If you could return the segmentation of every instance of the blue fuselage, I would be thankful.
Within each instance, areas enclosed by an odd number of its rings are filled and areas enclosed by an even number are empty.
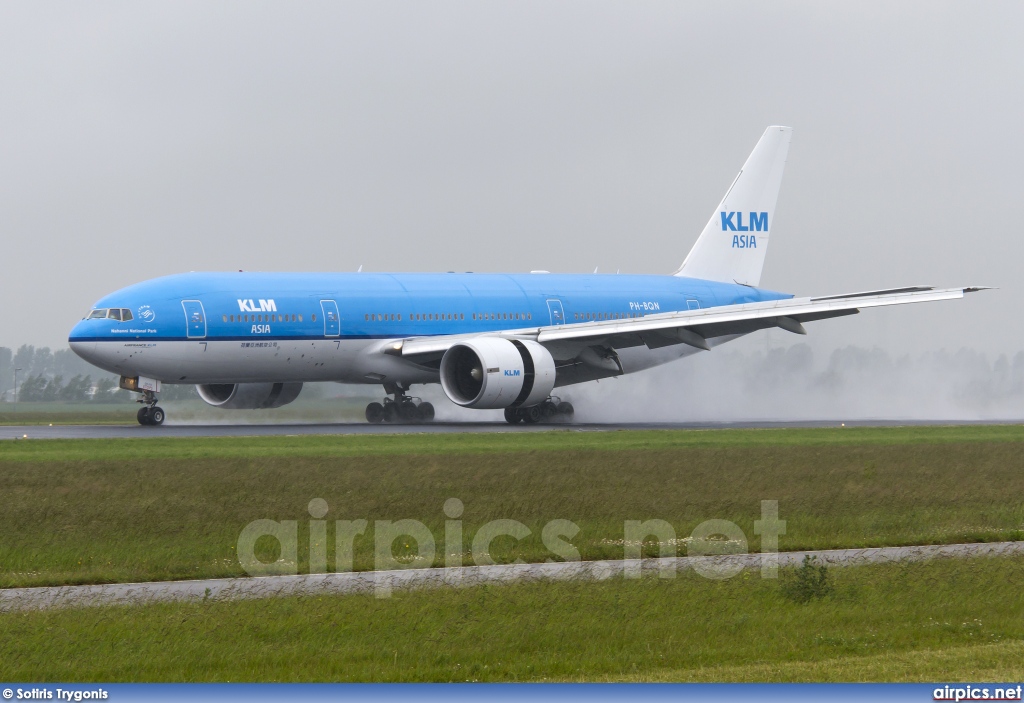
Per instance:
[[[365,371],[355,352],[381,340],[523,329],[615,319],[626,319],[667,312],[788,298],[792,296],[750,287],[669,276],[649,275],[476,274],[264,273],[185,273],[146,281],[117,291],[96,302],[91,318],[80,321],[68,336],[72,349],[97,366],[122,375],[152,375],[163,382],[176,383],[244,381],[261,379],[371,382],[375,373]],[[200,354],[190,350],[198,343],[217,354]],[[255,348],[276,350],[273,358]],[[328,348],[339,353],[325,361]]]
[[[745,286],[658,275],[464,274],[310,274],[240,273],[195,273],[167,276],[127,287],[102,298],[93,308],[122,308],[130,311],[133,319],[123,322],[107,318],[82,320],[70,333],[69,342],[128,340],[175,341],[192,339],[254,341],[336,338],[369,339],[460,334],[642,316],[656,313],[788,298],[792,296]],[[336,305],[336,328],[331,318]]]

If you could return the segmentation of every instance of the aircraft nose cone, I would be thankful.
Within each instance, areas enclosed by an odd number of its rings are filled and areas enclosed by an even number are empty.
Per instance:
[[[82,320],[75,325],[69,334],[69,343],[74,343],[82,338],[86,336],[85,331],[86,321]]]
[[[92,342],[76,341],[73,337],[69,339],[69,346],[74,353],[86,361],[95,364],[97,359],[96,350],[96,343]]]
[[[88,338],[87,321],[82,320],[70,332],[68,340],[69,346],[74,353],[86,361],[95,364],[97,360],[96,345],[95,341],[86,341]]]

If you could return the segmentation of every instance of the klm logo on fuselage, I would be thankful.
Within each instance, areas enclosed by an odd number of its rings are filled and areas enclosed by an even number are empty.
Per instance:
[[[517,377],[521,375],[521,371],[518,369],[504,369],[504,375],[507,376]]]
[[[238,304],[241,312],[276,312],[277,308],[274,299],[260,299],[257,301],[250,299],[245,300],[241,299],[237,299]]]
[[[768,212],[749,212],[749,217],[745,225],[744,220],[744,213],[736,211],[728,212],[720,212],[723,232],[768,232]],[[732,241],[732,248],[757,248],[757,240],[755,235],[734,235]]]

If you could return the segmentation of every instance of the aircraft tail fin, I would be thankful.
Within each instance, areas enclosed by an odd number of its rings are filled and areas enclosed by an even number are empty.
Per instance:
[[[755,286],[759,283],[769,240],[770,227],[774,224],[775,207],[793,129],[782,126],[769,126],[762,136],[681,266],[673,275]]]

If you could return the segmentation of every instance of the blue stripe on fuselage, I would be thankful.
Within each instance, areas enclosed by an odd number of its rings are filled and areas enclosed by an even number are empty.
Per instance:
[[[147,340],[152,341],[197,339],[187,331],[185,301],[200,301],[205,312],[205,341],[263,341],[336,338],[347,339],[377,339],[458,334],[553,325],[550,308],[559,302],[567,324],[597,319],[626,318],[673,311],[789,298],[793,296],[745,286],[669,276],[641,275],[516,274],[192,273],[153,279],[117,291],[96,302],[95,308],[127,308],[133,312],[133,321],[83,320],[72,331],[69,341]],[[337,336],[325,329],[323,300],[336,302],[340,319]]]

